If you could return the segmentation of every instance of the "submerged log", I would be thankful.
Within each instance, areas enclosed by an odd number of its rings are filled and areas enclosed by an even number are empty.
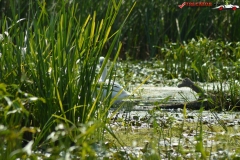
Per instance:
[[[198,110],[202,107],[207,110],[212,109],[212,105],[209,102],[205,101],[190,101],[192,102],[183,103],[167,104],[162,104],[155,107],[155,109],[183,109],[184,107],[185,104],[186,106],[186,108],[194,110]]]

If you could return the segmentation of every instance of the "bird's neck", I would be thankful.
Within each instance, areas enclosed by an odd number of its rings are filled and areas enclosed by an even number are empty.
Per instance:
[[[203,94],[204,92],[200,87],[194,84],[193,84],[189,86],[191,87],[190,88],[197,93],[199,93]]]
[[[105,66],[101,76],[102,81],[105,81],[107,76],[107,67]]]

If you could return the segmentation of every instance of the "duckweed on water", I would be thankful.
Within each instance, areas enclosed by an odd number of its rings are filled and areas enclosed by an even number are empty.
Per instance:
[[[201,118],[199,113],[189,112],[187,118],[183,119],[182,113],[176,112],[155,112],[154,114],[150,114],[146,117],[144,119],[140,117],[137,120],[135,115],[125,121],[120,118],[116,119],[112,122],[112,128],[115,132],[115,135],[129,148],[125,150],[129,150],[137,154],[142,158],[148,153],[155,153],[157,157],[166,158],[176,158],[176,153],[178,157],[187,158],[199,158],[203,156],[214,158],[234,157],[238,155],[240,149],[239,140],[240,122],[239,115],[234,113],[228,113],[220,117],[228,127],[228,133],[218,124],[213,116],[209,115],[209,112],[204,112]],[[117,145],[120,147],[115,139],[111,135],[107,134],[106,137],[106,143],[109,143],[113,146]],[[220,154],[222,152],[227,152],[224,155]],[[140,124],[136,126],[136,121]],[[148,146],[147,149],[145,147]]]

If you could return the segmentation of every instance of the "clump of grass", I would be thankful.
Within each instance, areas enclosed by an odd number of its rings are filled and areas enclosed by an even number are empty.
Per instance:
[[[4,84],[2,94],[8,103],[1,104],[1,114],[4,114],[6,119],[1,121],[9,129],[14,129],[19,132],[23,126],[36,128],[36,130],[25,136],[20,132],[15,146],[5,148],[5,143],[1,155],[7,155],[4,159],[9,157],[14,158],[21,156],[14,153],[20,147],[23,135],[27,145],[29,144],[31,149],[54,149],[58,155],[63,150],[67,151],[70,146],[76,144],[80,145],[80,152],[78,156],[83,157],[87,156],[94,157],[96,156],[90,144],[100,140],[106,127],[108,111],[111,105],[108,100],[100,102],[101,92],[97,95],[95,94],[98,86],[98,80],[102,72],[97,73],[96,69],[99,62],[99,58],[107,42],[111,44],[106,54],[106,61],[113,55],[115,64],[121,48],[119,38],[126,18],[118,30],[112,31],[112,27],[114,23],[122,3],[114,0],[109,2],[104,18],[100,20],[97,19],[97,13],[90,14],[84,19],[77,15],[78,7],[78,3],[65,2],[61,1],[62,6],[56,6],[56,10],[55,14],[49,14],[44,1],[38,4],[41,9],[34,13],[34,20],[30,16],[17,22],[18,15],[9,21],[7,17],[3,18],[2,32],[10,34],[7,36],[3,35],[2,41],[0,49],[1,54],[0,61],[0,80],[7,85],[16,84],[14,85],[18,90],[17,94],[11,88],[8,92],[17,96],[16,101],[9,101],[13,98],[6,99],[8,95]],[[35,103],[31,103],[19,101],[22,97],[33,97]],[[33,12],[33,6],[29,5],[29,13]],[[60,147],[52,148],[55,144],[63,144]],[[3,139],[8,142],[8,136]],[[100,133],[95,136],[95,132]],[[4,100],[1,96],[1,101]]]

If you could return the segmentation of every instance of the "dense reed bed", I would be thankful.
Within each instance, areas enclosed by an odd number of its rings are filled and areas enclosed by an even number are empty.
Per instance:
[[[128,20],[125,24],[120,37],[123,44],[120,54],[120,56],[124,58],[128,55],[133,58],[140,59],[152,58],[158,56],[164,56],[159,54],[160,50],[157,46],[163,47],[166,42],[175,42],[182,43],[187,40],[194,38],[196,38],[201,35],[211,39],[219,39],[224,41],[233,42],[239,41],[240,33],[239,24],[240,12],[236,11],[221,11],[211,9],[216,6],[208,7],[184,7],[181,9],[177,6],[183,3],[183,1],[176,1],[172,0],[166,1],[161,0],[155,1],[134,0],[132,1],[123,1],[120,10],[120,14],[117,15],[116,20],[112,27],[113,31],[118,29],[122,22],[134,3],[137,2],[130,15]],[[13,20],[15,18],[17,19],[29,17],[30,20],[35,18],[35,11],[41,12],[41,8],[45,6],[46,12],[42,12],[43,17],[48,15],[46,14],[53,14],[62,7],[69,8],[69,5],[73,3],[79,3],[78,8],[76,8],[76,14],[85,19],[96,10],[97,14],[96,19],[99,21],[104,18],[106,9],[108,5],[108,1],[102,0],[85,1],[83,0],[79,1],[73,0],[64,2],[55,0],[43,1],[42,6],[38,2],[34,1],[22,2],[24,1],[15,1],[1,0],[1,5],[2,17],[5,15]],[[238,5],[236,2],[228,2],[234,4]],[[4,21],[0,21],[1,27]],[[29,10],[29,6],[32,10]]]

